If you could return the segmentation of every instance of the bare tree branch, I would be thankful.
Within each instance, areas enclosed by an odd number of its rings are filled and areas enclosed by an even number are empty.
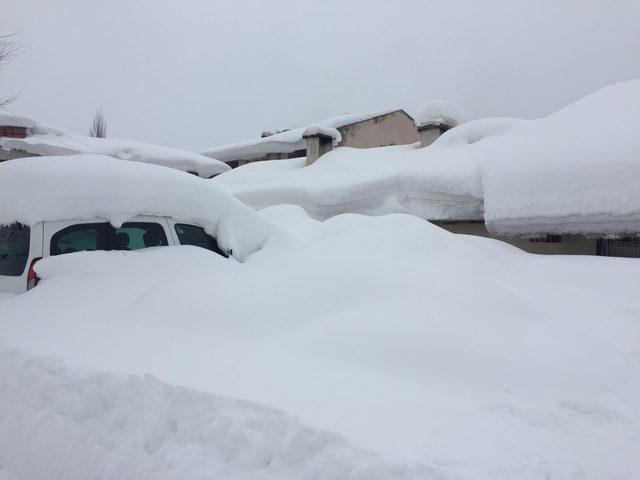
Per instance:
[[[101,108],[98,108],[95,113],[90,128],[89,135],[92,137],[105,138],[107,133],[107,124],[105,119],[102,113]]]
[[[13,40],[15,34],[10,34],[6,35],[0,35],[0,66],[5,65],[24,53],[23,46]],[[4,99],[0,99],[0,107],[9,104],[19,96],[15,93],[9,97]]]

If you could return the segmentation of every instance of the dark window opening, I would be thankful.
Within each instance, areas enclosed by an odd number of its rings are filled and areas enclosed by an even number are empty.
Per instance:
[[[30,227],[17,223],[10,225],[0,226],[0,275],[9,276],[22,276],[29,256],[30,244]]]
[[[611,239],[598,239],[596,247],[596,255],[600,256],[621,257],[640,258],[640,237],[621,237],[623,238]]]
[[[546,235],[538,236],[529,238],[529,242],[534,243],[562,243],[562,236],[560,235],[554,235],[548,234]]]
[[[175,230],[181,245],[189,245],[201,247],[222,255],[226,257],[227,255],[218,247],[217,240],[213,237],[207,234],[202,227],[186,224],[175,224]]]

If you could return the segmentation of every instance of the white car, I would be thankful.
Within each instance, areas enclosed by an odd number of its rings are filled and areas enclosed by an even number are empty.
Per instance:
[[[34,269],[35,262],[45,257],[83,251],[106,250],[135,250],[151,247],[174,245],[191,245],[204,248],[221,255],[228,256],[218,246],[216,239],[206,233],[204,229],[200,226],[166,217],[145,216],[139,215],[124,223],[118,229],[103,220],[59,221],[47,221],[39,222],[30,227],[17,223],[10,225],[0,226],[0,292],[21,293],[36,286],[39,280]]]

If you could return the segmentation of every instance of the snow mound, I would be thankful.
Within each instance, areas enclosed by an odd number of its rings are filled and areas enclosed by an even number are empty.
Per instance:
[[[23,123],[31,130],[25,139],[7,138],[0,137],[0,147],[6,149],[18,149],[34,155],[51,156],[62,155],[89,154],[108,155],[119,159],[160,165],[188,172],[192,172],[203,178],[208,178],[226,171],[230,169],[228,165],[213,158],[207,157],[193,152],[131,140],[107,138],[95,138],[65,132],[33,121],[24,117],[11,114],[10,116],[24,119]],[[0,110],[0,121],[5,113]]]
[[[205,393],[164,383],[149,375],[120,376],[110,373],[89,374],[67,369],[58,362],[4,349],[0,351],[0,477],[6,480],[108,478],[169,480],[180,479],[251,479],[332,480],[417,479],[417,469],[383,464],[372,455],[352,447],[340,436],[301,425],[296,418],[264,405]]]
[[[255,168],[244,166],[221,175],[214,181],[256,209],[281,204],[296,204],[321,219],[348,212],[372,214],[391,213],[411,213],[429,220],[484,220],[489,230],[501,235],[559,234],[620,235],[640,232],[640,143],[640,79],[609,86],[548,117],[537,120],[494,118],[470,121],[446,132],[428,148],[408,146],[361,149],[338,148],[323,156],[309,168],[300,163],[290,163],[286,168],[273,162]]]
[[[415,478],[458,480],[611,479],[635,480],[640,477],[638,451],[640,371],[640,296],[636,295],[640,260],[530,255],[495,240],[452,234],[410,215],[377,216],[341,215],[324,222],[313,221],[300,207],[279,205],[262,213],[273,223],[292,234],[276,237],[245,263],[231,262],[196,247],[172,247],[125,252],[87,252],[47,258],[36,266],[43,281],[30,292],[0,301],[0,338],[8,347],[63,359],[69,367],[137,375],[148,373],[168,383],[266,404],[298,416],[305,426],[335,433],[390,462],[419,462],[435,471],[419,470]],[[95,423],[108,441],[117,435],[118,417],[105,416]],[[168,422],[164,409],[143,415],[163,432]],[[186,445],[167,441],[160,451],[180,457]],[[16,435],[9,438],[15,449],[29,447],[31,438]],[[35,394],[45,407],[59,397],[55,391]],[[47,448],[23,461],[36,464]],[[25,430],[33,424],[11,415]],[[78,408],[92,408],[89,399],[78,402]],[[135,434],[128,441],[141,443],[146,436]],[[61,444],[68,433],[49,437]],[[130,464],[122,460],[123,469],[135,467],[135,456]],[[187,417],[194,410],[180,404]]]
[[[257,213],[207,180],[172,169],[149,164],[125,161],[98,155],[73,155],[75,156],[21,158],[0,163],[0,224],[9,224],[16,221],[29,225],[45,220],[86,219],[104,219],[118,225],[139,214],[165,216],[200,225],[210,234],[216,237],[221,248],[232,251],[235,258],[242,259],[262,247],[275,229]]]
[[[310,125],[284,131],[267,136],[233,144],[220,146],[205,150],[202,154],[226,162],[239,159],[252,160],[263,157],[267,154],[272,152],[289,153],[306,148],[306,143],[303,137],[307,127],[337,129],[349,124],[356,123],[394,112],[399,109],[389,110],[365,114],[346,114],[335,117]]]
[[[460,124],[465,121],[465,116],[461,110],[457,105],[450,101],[437,99],[438,100],[432,100],[422,105],[415,116],[415,120],[418,127],[433,124],[443,124],[452,127]]]

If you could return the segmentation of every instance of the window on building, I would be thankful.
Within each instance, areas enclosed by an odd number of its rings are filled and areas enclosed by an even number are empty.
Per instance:
[[[529,242],[534,243],[562,243],[562,236],[560,235],[552,235],[548,234],[546,235],[538,236],[529,238]]]
[[[207,234],[202,227],[186,224],[175,224],[175,230],[181,245],[189,245],[196,246],[207,249],[224,256],[228,256],[219,248],[215,238]]]
[[[603,256],[640,258],[640,237],[621,237],[623,238],[611,239],[598,239],[596,249],[596,255]]]

